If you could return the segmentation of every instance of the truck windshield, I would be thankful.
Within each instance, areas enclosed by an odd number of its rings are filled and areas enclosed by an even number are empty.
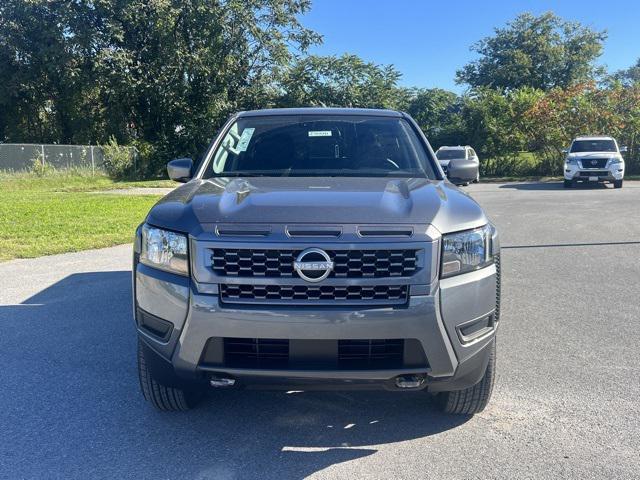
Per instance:
[[[613,140],[605,139],[603,140],[577,140],[573,142],[570,153],[583,152],[617,152],[616,144]]]
[[[423,144],[410,124],[402,118],[356,115],[275,115],[240,117],[227,131],[219,145],[210,157],[203,178],[243,176],[268,176],[272,177],[297,176],[418,177],[436,179],[433,167]]]
[[[445,150],[438,150],[436,153],[437,158],[440,160],[465,159],[465,151],[462,149],[447,149]]]

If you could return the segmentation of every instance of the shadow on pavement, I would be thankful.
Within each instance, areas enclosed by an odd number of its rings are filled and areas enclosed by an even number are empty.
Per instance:
[[[502,189],[511,189],[532,191],[537,190],[545,190],[549,191],[554,190],[565,190],[570,191],[573,189],[604,189],[608,188],[606,184],[602,183],[578,183],[573,186],[572,189],[565,189],[562,182],[526,182],[522,183],[507,183],[499,186]]]
[[[332,465],[373,455],[377,445],[431,436],[466,423],[468,417],[448,416],[435,412],[425,392],[396,393],[378,392],[335,393],[325,392],[294,393],[254,391],[214,391],[202,406],[188,413],[158,413],[140,395],[135,365],[136,338],[131,312],[130,271],[74,274],[64,279],[18,305],[0,306],[0,350],[3,356],[3,393],[0,397],[0,477],[79,478],[95,477],[196,478],[303,478]]]

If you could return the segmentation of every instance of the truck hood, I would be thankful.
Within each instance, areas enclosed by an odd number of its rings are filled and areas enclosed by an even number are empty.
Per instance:
[[[617,152],[576,152],[574,153],[570,153],[567,155],[567,159],[579,159],[600,158],[620,158],[621,154]]]
[[[252,177],[248,178],[218,178],[206,180],[195,179],[168,194],[153,207],[147,218],[147,222],[156,226],[189,233],[196,236],[212,224],[224,223],[311,224],[407,224],[418,225],[431,224],[442,233],[478,227],[487,223],[487,219],[479,205],[470,197],[449,182],[416,178],[411,179],[323,177]]]

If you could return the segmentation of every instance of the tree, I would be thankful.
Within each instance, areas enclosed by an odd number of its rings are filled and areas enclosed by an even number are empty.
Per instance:
[[[480,58],[469,63],[456,73],[456,81],[461,84],[468,84],[471,88],[486,87],[511,90],[526,86],[543,90],[547,90],[558,87],[567,87],[592,78],[602,72],[593,62],[601,55],[606,33],[603,31],[595,31],[576,22],[567,22],[550,12],[537,16],[527,13],[521,14],[504,28],[496,28],[494,36],[484,38],[472,46],[472,50],[480,55]]]
[[[626,69],[620,70],[612,75],[613,79],[621,82],[622,84],[627,85],[640,84],[640,57],[634,65]]]
[[[341,56],[319,56],[313,55],[297,59],[283,75],[280,86],[283,92],[278,102],[279,106],[291,107],[314,106],[393,108],[397,105],[400,92],[396,84],[402,75],[391,65],[378,65],[364,61],[355,55],[345,54]]]
[[[101,27],[105,48],[101,49],[98,63],[106,84],[102,91],[102,102],[110,113],[111,131],[122,144],[135,137],[154,143],[158,158],[165,159],[178,152],[195,154],[208,142],[226,116],[232,111],[259,107],[269,95],[275,73],[291,61],[290,47],[303,51],[320,37],[300,25],[297,16],[309,8],[309,0],[253,0],[213,2],[206,0],[194,0],[187,2],[149,2],[145,0],[109,0],[99,16],[112,20]]]
[[[83,138],[88,126],[92,124],[93,108],[96,96],[95,85],[92,80],[91,47],[86,35],[90,27],[83,2],[61,2],[5,0],[0,4],[0,111],[0,137],[13,141],[30,141],[71,143]]]
[[[434,148],[444,145],[454,145],[466,143],[463,128],[462,114],[463,102],[459,96],[452,92],[437,88],[431,89],[415,89],[410,91],[410,97],[403,108],[416,120]]]
[[[557,174],[561,172],[563,156],[562,149],[567,147],[575,136],[589,134],[594,135],[601,134],[614,136],[621,145],[626,145],[631,149],[625,156],[629,173],[639,170],[638,133],[640,129],[640,85],[625,87],[618,84],[611,88],[598,88],[592,81],[565,89],[554,89],[538,99],[525,114],[530,125],[529,133],[532,140],[532,147],[541,153],[543,163],[542,167],[546,173]]]
[[[527,164],[520,154],[525,151],[532,149],[531,140],[531,123],[526,114],[545,93],[540,90],[529,87],[524,87],[504,93],[490,88],[481,88],[474,90],[472,94],[465,97],[462,117],[465,124],[466,141],[481,153],[481,166],[483,174],[498,175],[508,175],[517,174],[531,166]]]
[[[263,105],[275,90],[274,79],[278,71],[290,63],[293,49],[302,52],[321,38],[300,24],[298,16],[309,9],[310,0],[191,0],[187,1],[99,0],[93,2],[34,0],[3,0],[0,4],[0,105],[3,111],[0,115],[0,138],[24,142],[104,142],[112,136],[120,143],[144,142],[153,144],[158,166],[174,153],[195,154],[206,144],[229,112]]]

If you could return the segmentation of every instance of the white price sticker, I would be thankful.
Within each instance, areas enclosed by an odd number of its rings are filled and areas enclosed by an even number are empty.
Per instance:
[[[332,135],[332,131],[308,131],[308,136],[311,137],[331,137]]]

